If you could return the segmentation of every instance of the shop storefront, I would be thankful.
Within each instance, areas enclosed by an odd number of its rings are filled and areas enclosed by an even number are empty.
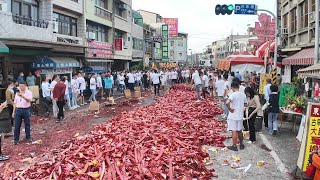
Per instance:
[[[80,67],[80,63],[75,59],[66,57],[40,57],[42,58],[37,58],[32,64],[32,68],[35,72],[36,75],[40,77],[40,82],[45,78],[51,79],[53,75],[58,74],[56,75],[67,76],[70,80],[73,72],[77,72],[78,71]]]
[[[307,48],[309,49],[304,49],[293,55],[283,59],[282,64],[283,66],[284,64],[284,77],[285,83],[291,83],[293,78],[298,76],[296,72],[300,69],[305,68],[311,65],[314,63],[313,56],[314,52],[314,48]]]
[[[9,53],[9,49],[5,44],[0,41],[0,83],[3,82],[4,78],[4,71],[3,73],[4,68],[3,64],[4,60],[4,57]],[[0,88],[0,99],[4,99],[5,95],[5,89],[1,87]]]
[[[113,60],[112,44],[107,42],[88,41],[88,47],[86,50],[86,56],[85,61],[86,59],[85,66],[81,69],[84,69],[84,72],[91,73],[98,73],[108,71],[110,71],[114,61]]]

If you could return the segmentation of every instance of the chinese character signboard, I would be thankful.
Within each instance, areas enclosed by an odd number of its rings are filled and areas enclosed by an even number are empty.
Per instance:
[[[166,24],[164,25],[162,25],[162,34],[163,38],[162,43],[162,62],[169,62],[169,54],[168,39],[169,38],[168,25]]]
[[[96,58],[111,59],[113,55],[112,48],[112,44],[107,42],[103,42],[91,41],[92,42],[88,42],[88,45],[86,57],[91,58]]]
[[[272,77],[271,74],[261,74],[260,87],[259,92],[261,93],[259,94],[264,94],[264,87],[265,87],[267,83],[266,82],[267,79]]]
[[[117,51],[122,51],[123,49],[123,39],[121,38],[115,38],[114,41],[114,50]]]
[[[320,147],[320,104],[312,104],[312,105],[308,107],[311,107],[310,114],[307,131],[305,132],[307,137],[306,140],[306,145],[304,157],[303,168],[302,170],[304,171],[307,169],[308,165],[308,161],[310,154],[314,151],[318,150]],[[317,144],[315,143],[318,142]]]
[[[163,22],[168,25],[169,35],[169,36],[173,37],[171,36],[177,36],[178,34],[178,18],[163,18]]]

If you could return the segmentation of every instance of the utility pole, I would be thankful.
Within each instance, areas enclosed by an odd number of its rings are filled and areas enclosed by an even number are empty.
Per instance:
[[[275,42],[274,57],[274,68],[277,68],[277,60],[278,48],[277,44],[278,45],[278,20],[276,15],[270,11],[269,10],[261,9],[256,10],[258,11],[262,11],[267,12],[272,15],[275,20]]]
[[[320,10],[319,6],[320,4],[319,0],[316,0],[315,3],[315,38],[314,55],[314,64],[317,64],[319,61],[319,19],[320,21],[319,14],[319,8]]]
[[[114,47],[115,41],[115,0],[112,0],[112,29],[111,27],[112,35],[112,42],[113,46],[112,50],[113,54],[113,59],[114,61],[115,47],[114,49],[115,45]],[[110,69],[111,71],[111,66]]]

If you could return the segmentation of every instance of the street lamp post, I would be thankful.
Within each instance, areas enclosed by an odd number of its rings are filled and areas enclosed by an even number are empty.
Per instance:
[[[275,20],[275,42],[274,57],[274,68],[277,68],[277,59],[278,49],[277,45],[278,41],[277,38],[278,40],[278,27],[277,16],[275,14],[268,10],[263,9],[259,9],[256,11],[262,11],[267,12],[273,16]]]

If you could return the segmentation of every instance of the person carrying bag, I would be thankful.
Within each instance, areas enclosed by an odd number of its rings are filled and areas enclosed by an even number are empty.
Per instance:
[[[261,106],[259,97],[251,87],[247,87],[245,90],[245,93],[248,99],[248,106],[246,109],[244,125],[245,130],[248,131],[249,129],[250,139],[249,137],[250,141],[247,143],[255,143],[256,139],[255,118],[256,119],[258,111],[261,109]]]

